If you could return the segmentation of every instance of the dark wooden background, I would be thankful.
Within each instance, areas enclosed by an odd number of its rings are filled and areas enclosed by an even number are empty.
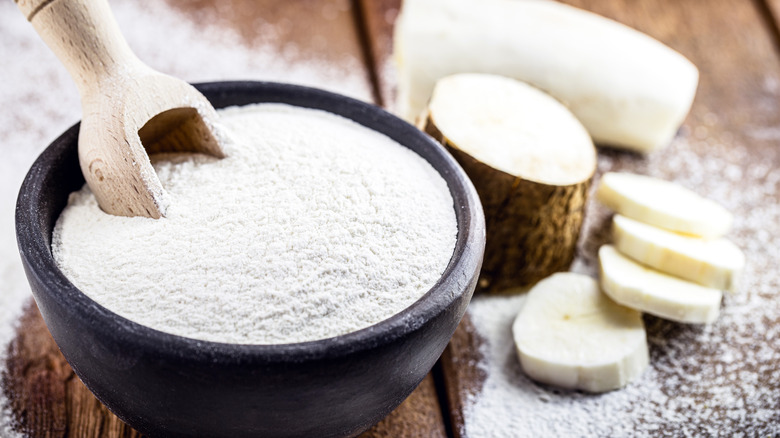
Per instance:
[[[780,136],[757,141],[746,133],[744,127],[780,129],[780,105],[759,104],[780,97],[766,87],[768,83],[780,84],[780,0],[568,0],[564,2],[588,9],[641,30],[683,53],[699,67],[702,76],[696,101],[683,129],[690,132],[706,124],[709,137],[716,141],[747,143],[755,163],[769,161],[780,167]],[[194,21],[219,18],[220,26],[231,26],[249,46],[265,38],[259,23],[288,23],[274,40],[278,44],[292,41],[303,51],[317,51],[319,57],[336,66],[347,58],[360,60],[362,72],[357,79],[365,81],[375,103],[393,108],[395,79],[390,61],[392,50],[392,28],[401,0],[166,0]],[[8,349],[7,371],[2,378],[2,389],[9,398],[17,429],[30,437],[133,437],[140,436],[105,409],[81,384],[57,349],[31,300],[19,323],[18,334]],[[482,341],[474,331],[467,315],[435,369],[396,411],[362,436],[367,437],[430,437],[465,436],[462,413],[465,398],[478,393],[484,376],[474,364],[480,359],[477,348]],[[647,164],[635,155],[603,150],[619,169],[646,169]],[[596,248],[605,238],[597,229],[583,239],[579,254],[587,264],[593,262]],[[724,437],[740,432],[740,423],[723,424]],[[780,406],[775,406],[778,412],[764,430],[779,431]],[[767,373],[765,383],[780,394],[780,382]],[[323,22],[321,9],[332,5],[336,15]],[[680,425],[671,420],[664,428],[673,437]],[[702,158],[709,152],[702,146],[693,146],[695,155]],[[780,274],[773,273],[769,280],[780,288]],[[716,126],[706,121],[713,113],[718,117]],[[780,232],[778,225],[766,223],[766,229]],[[775,314],[771,324],[780,324],[780,316]],[[670,327],[662,324],[656,329],[665,330]]]

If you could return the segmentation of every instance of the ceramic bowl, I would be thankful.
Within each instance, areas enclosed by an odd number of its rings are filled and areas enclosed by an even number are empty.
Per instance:
[[[50,249],[52,230],[71,193],[84,185],[77,158],[78,124],[64,133],[39,156],[24,180],[17,202],[16,227],[19,249],[34,297],[52,336],[77,375],[102,403],[130,426],[151,437],[163,437],[354,436],[371,427],[399,405],[423,379],[443,351],[465,311],[475,287],[484,249],[485,227],[482,209],[476,192],[464,172],[440,145],[407,123],[375,106],[325,91],[283,84],[255,82],[220,82],[197,85],[216,108],[262,102],[276,102],[325,110],[348,118],[392,138],[425,158],[445,178],[454,200],[458,229],[456,248],[447,269],[436,284],[417,302],[390,318],[365,329],[324,340],[283,345],[239,345],[201,341],[164,333],[132,322],[99,305],[76,288],[56,266]]]

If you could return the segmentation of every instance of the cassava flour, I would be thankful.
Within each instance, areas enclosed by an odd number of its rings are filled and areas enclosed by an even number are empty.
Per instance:
[[[457,231],[452,199],[444,180],[424,159],[388,138],[342,117],[321,111],[276,104],[262,104],[221,110],[222,122],[229,138],[224,145],[228,157],[221,160],[195,155],[166,155],[154,157],[154,166],[172,202],[164,219],[115,217],[102,212],[88,187],[73,193],[53,232],[53,253],[58,266],[79,289],[105,307],[133,321],[169,333],[209,341],[252,344],[292,343],[322,339],[364,328],[392,316],[416,301],[437,281],[452,257]]]

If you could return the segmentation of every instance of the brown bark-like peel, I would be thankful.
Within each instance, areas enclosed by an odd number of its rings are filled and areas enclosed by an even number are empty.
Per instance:
[[[484,259],[477,291],[498,293],[529,286],[555,272],[567,270],[574,258],[577,242],[583,222],[588,190],[592,179],[592,174],[584,181],[569,185],[555,185],[539,183],[521,178],[491,167],[459,149],[436,126],[429,113],[422,122],[423,130],[445,146],[467,173],[477,190],[485,212],[487,240]]]

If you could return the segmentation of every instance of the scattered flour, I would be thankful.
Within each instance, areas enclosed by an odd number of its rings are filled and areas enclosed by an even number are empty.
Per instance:
[[[477,367],[485,377],[481,388],[471,388],[464,411],[464,434],[470,438],[559,436],[564,437],[603,436],[616,437],[697,436],[780,436],[780,300],[778,294],[780,283],[776,264],[780,257],[780,170],[776,166],[780,157],[775,144],[745,146],[725,140],[717,142],[685,133],[668,148],[644,159],[606,150],[599,151],[599,175],[609,171],[631,171],[672,180],[720,203],[735,214],[734,228],[728,237],[744,250],[747,260],[741,288],[735,293],[725,295],[719,319],[710,326],[679,324],[645,315],[651,364],[641,378],[620,390],[597,395],[561,390],[533,382],[525,376],[517,360],[510,328],[526,296],[502,297],[479,296],[472,301],[468,313],[481,343]],[[597,248],[609,240],[610,212],[596,202],[589,202],[579,253],[571,270],[597,277]]]
[[[23,303],[32,298],[17,252],[14,228],[14,210],[18,189],[27,170],[44,147],[80,118],[80,105],[77,91],[66,71],[18,10],[14,2],[0,2],[0,100],[6,110],[0,111],[0,144],[3,148],[3,158],[0,162],[0,324],[0,376],[5,368],[5,357],[8,344],[15,334],[15,323],[21,314]],[[277,43],[244,43],[237,32],[220,22],[214,13],[204,13],[200,24],[162,2],[139,2],[132,0],[112,0],[111,4],[123,33],[131,46],[141,59],[160,71],[192,81],[241,80],[275,80],[319,87],[365,100],[371,100],[371,87],[358,58],[343,59],[339,65],[327,62],[312,52],[287,45],[282,50]],[[13,431],[4,388],[0,387],[0,438],[14,438],[20,435]],[[268,24],[262,27],[263,32],[275,33],[275,26]],[[182,56],[182,48],[186,48],[186,56]]]
[[[482,361],[477,365],[488,375],[480,394],[473,395],[464,412],[465,426],[468,437],[532,437],[555,436],[565,437],[606,436],[630,436],[635,426],[632,421],[614,421],[613,416],[630,414],[631,404],[638,396],[656,398],[663,396],[651,376],[654,372],[651,366],[639,379],[623,389],[597,395],[561,390],[535,383],[524,374],[520,366],[514,346],[511,330],[512,323],[523,305],[526,295],[522,294],[514,297],[479,297],[473,300],[469,309],[469,314],[477,332],[485,341],[481,347]]]
[[[4,107],[0,114],[0,146],[4,152],[0,163],[0,438],[12,438],[21,437],[11,427],[11,416],[2,382],[8,344],[16,333],[16,322],[21,315],[24,302],[31,298],[30,289],[25,277],[17,249],[14,224],[14,211],[17,194],[24,176],[35,158],[48,143],[77,120],[80,107],[76,90],[64,68],[52,68],[57,61],[48,49],[41,42],[30,25],[18,11],[14,2],[0,2],[0,100]]]
[[[326,338],[354,331],[386,319],[419,299],[438,279],[452,256],[457,230],[452,199],[445,181],[424,159],[389,138],[343,118],[325,112],[278,104],[261,104],[221,111],[222,123],[233,139],[225,144],[228,157],[222,160],[190,155],[162,156],[154,165],[172,201],[164,220],[119,217],[102,213],[88,187],[72,195],[55,228],[52,247],[56,262],[73,283],[100,304],[134,321],[170,333],[210,341],[250,344],[292,343]]]

